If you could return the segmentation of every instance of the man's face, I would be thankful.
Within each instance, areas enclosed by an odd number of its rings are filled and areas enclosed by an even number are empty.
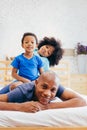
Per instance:
[[[55,96],[58,88],[58,85],[56,79],[54,80],[53,78],[53,80],[48,77],[45,77],[41,79],[35,81],[35,85],[36,89],[35,88],[35,93],[39,102],[45,105],[46,104],[50,102]]]

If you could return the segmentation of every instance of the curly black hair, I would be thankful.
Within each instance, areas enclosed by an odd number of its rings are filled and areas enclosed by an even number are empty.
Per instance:
[[[48,57],[47,57],[49,61],[50,65],[51,66],[58,65],[60,59],[62,58],[64,51],[61,47],[61,43],[60,40],[56,40],[54,37],[48,38],[49,37],[44,37],[43,40],[40,41],[38,45],[38,51],[42,46],[46,45],[50,45],[54,47],[55,49],[52,55]]]

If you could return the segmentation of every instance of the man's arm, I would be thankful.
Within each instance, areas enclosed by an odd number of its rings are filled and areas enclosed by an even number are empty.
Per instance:
[[[20,111],[29,112],[33,112],[33,113],[41,110],[52,109],[61,108],[76,107],[86,106],[87,104],[86,100],[79,94],[78,94],[75,92],[68,89],[65,89],[60,98],[64,101],[60,102],[53,102],[49,103],[46,105],[42,105],[41,103],[32,101],[31,102],[17,103],[8,103],[8,98],[7,94],[4,94],[0,95],[0,102],[1,100],[0,105],[0,110],[7,110]]]
[[[19,109],[19,105],[15,103],[8,103],[8,98],[7,94],[1,94],[0,97],[0,110],[18,110]]]
[[[21,103],[12,103],[8,102],[8,95],[6,94],[1,94],[0,97],[0,110],[3,110],[16,111],[29,112],[34,113],[38,111],[47,109],[46,106],[42,105],[41,103],[32,101]]]
[[[30,101],[29,102],[19,103],[14,103],[4,102],[0,102],[0,110],[6,110],[11,111],[15,111],[28,112],[33,113],[38,112],[38,111],[47,109],[46,106],[43,105],[38,102]]]
[[[53,102],[52,104],[52,101],[49,105],[48,103],[48,109],[62,108],[74,107],[78,107],[85,106],[87,105],[87,101],[78,93],[75,92],[75,91],[68,89],[65,88],[65,89],[60,98],[62,101],[63,102]]]

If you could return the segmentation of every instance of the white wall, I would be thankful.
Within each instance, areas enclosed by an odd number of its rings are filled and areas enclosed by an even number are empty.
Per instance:
[[[85,42],[87,46],[87,0],[0,0],[0,58],[4,57],[5,55],[12,56],[18,55],[19,53],[23,51],[21,47],[21,39],[24,32],[31,32],[35,33],[38,37],[39,40],[45,36],[53,36],[56,38],[57,38],[61,39],[64,48],[74,48],[77,42]]]

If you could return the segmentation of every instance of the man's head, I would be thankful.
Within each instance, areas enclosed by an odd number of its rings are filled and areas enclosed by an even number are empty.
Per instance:
[[[43,73],[42,73],[39,78],[35,81],[35,93],[37,98],[40,103],[45,104],[49,103],[56,95],[60,81],[59,83],[59,79],[56,73],[52,71],[48,71]]]

